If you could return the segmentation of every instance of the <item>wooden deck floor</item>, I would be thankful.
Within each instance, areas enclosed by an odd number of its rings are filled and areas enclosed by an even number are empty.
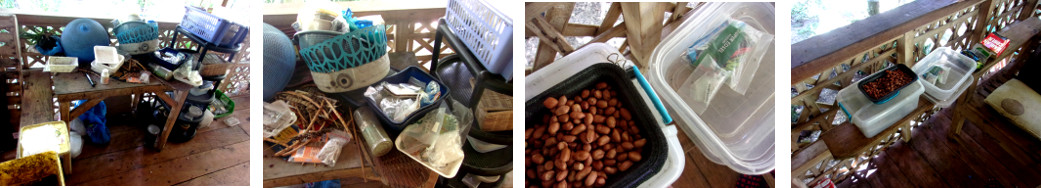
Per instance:
[[[684,150],[686,161],[682,172],[679,179],[670,186],[679,188],[690,187],[695,188],[710,187],[715,188],[734,187],[738,184],[739,180],[742,175],[738,173],[726,166],[714,163],[707,159],[704,155],[691,140],[682,131],[677,135],[680,139],[681,146]],[[772,179],[766,181],[772,184]]]
[[[134,118],[110,118],[109,125],[111,140],[107,146],[85,144],[82,153],[73,160],[73,173],[65,175],[67,185],[213,185],[245,186],[249,184],[249,96],[234,97],[236,108],[232,117],[239,119],[241,123],[237,126],[230,127],[220,121],[215,121],[210,126],[199,129],[194,139],[184,143],[169,143],[163,151],[159,152],[145,144],[145,130],[130,123]],[[14,152],[7,152],[4,156],[5,160],[13,158]]]
[[[837,187],[1037,187],[1041,184],[1041,156],[1041,141],[1008,122],[1005,118],[1000,116],[986,117],[986,124],[975,124],[967,121],[960,134],[955,138],[949,138],[947,134],[951,124],[954,106],[938,112],[920,128],[916,130],[910,142],[899,142],[873,160],[869,169],[861,171],[851,179],[840,183]],[[979,108],[983,115],[994,115],[993,110],[984,106],[971,108]],[[977,99],[982,100],[983,92],[976,92]],[[992,113],[985,113],[989,109]]]

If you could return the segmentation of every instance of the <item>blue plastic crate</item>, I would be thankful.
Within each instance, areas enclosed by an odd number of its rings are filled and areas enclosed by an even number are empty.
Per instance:
[[[205,40],[218,46],[231,47],[239,44],[244,41],[248,33],[248,28],[238,23],[234,23],[226,19],[221,18],[211,14],[200,8],[194,7],[186,6],[186,12],[182,21],[178,26]]]

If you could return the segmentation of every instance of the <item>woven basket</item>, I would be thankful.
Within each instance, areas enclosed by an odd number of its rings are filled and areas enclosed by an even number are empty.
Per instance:
[[[346,33],[300,50],[300,54],[309,67],[316,84],[323,92],[332,93],[339,93],[365,87],[379,81],[389,70],[389,60],[387,56],[386,29],[384,25],[376,25]]]
[[[488,132],[503,131],[513,130],[512,123],[513,112],[512,109],[512,96],[507,95],[492,91],[485,91],[482,95],[479,103],[477,107],[477,116],[481,130]]]
[[[119,44],[117,47],[120,51],[125,52],[131,55],[135,55],[149,53],[156,51],[159,47],[158,33],[158,25],[154,22],[128,21],[115,26],[112,31],[115,35]]]

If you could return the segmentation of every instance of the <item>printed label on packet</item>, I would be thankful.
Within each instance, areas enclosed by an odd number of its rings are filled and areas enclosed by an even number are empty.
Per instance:
[[[745,35],[739,27],[741,25],[727,24],[717,37],[708,44],[708,50],[703,51],[701,56],[697,57],[696,64],[700,64],[705,60],[706,56],[711,56],[720,67],[732,68],[732,66],[727,66],[728,63],[742,47],[741,43],[745,41]]]

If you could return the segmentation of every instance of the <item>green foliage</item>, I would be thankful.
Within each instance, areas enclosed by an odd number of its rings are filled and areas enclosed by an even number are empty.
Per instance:
[[[22,38],[27,39],[27,44],[31,45],[35,45],[39,41],[57,34],[57,31],[54,30],[47,27],[41,27],[37,29],[31,30],[20,29],[19,37]]]

